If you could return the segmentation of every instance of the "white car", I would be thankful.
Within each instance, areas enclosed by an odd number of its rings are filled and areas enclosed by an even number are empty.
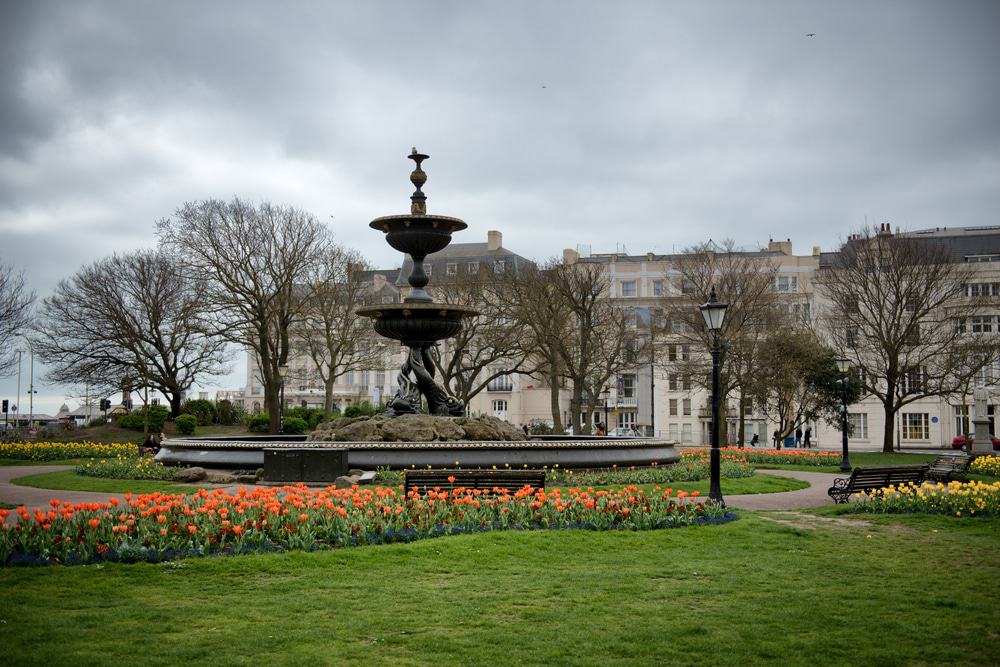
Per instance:
[[[641,437],[640,434],[633,429],[626,427],[616,427],[610,431],[608,435],[609,437],[628,438]]]

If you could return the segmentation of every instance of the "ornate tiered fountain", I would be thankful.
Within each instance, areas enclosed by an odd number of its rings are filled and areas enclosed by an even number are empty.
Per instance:
[[[430,157],[413,149],[409,158],[416,163],[410,179],[416,189],[411,196],[411,210],[409,215],[395,215],[376,218],[369,226],[385,233],[386,240],[392,248],[410,255],[413,267],[408,280],[411,290],[402,303],[362,308],[357,313],[374,319],[374,330],[384,337],[399,341],[408,351],[397,380],[398,388],[396,395],[388,402],[386,414],[395,415],[426,413],[441,416],[462,416],[465,412],[465,405],[434,380],[435,373],[429,349],[440,341],[457,335],[462,330],[462,319],[480,314],[473,308],[435,302],[426,289],[429,279],[424,269],[424,260],[428,254],[441,251],[449,245],[453,233],[467,228],[466,223],[458,218],[426,214],[426,196],[421,189],[428,179],[420,164]],[[426,399],[426,412],[422,405]]]
[[[420,164],[429,157],[414,150],[409,157],[417,164],[409,178],[416,188],[411,198],[410,213],[376,218],[369,226],[385,233],[386,240],[393,248],[411,256],[414,265],[408,280],[411,290],[402,303],[363,307],[356,312],[372,319],[376,332],[408,349],[398,377],[398,392],[388,401],[385,414],[373,417],[343,418],[322,426],[308,436],[262,436],[171,439],[165,442],[156,458],[166,463],[237,468],[259,468],[269,456],[279,474],[269,480],[332,480],[338,467],[373,470],[377,468],[450,467],[459,462],[462,467],[545,467],[582,468],[675,463],[680,458],[672,441],[653,439],[616,439],[588,436],[551,436],[526,439],[521,430],[492,416],[465,416],[466,406],[437,382],[429,348],[461,332],[464,319],[479,314],[474,308],[435,302],[425,288],[429,281],[423,265],[427,255],[447,248],[454,232],[468,228],[459,218],[426,214],[426,197],[422,190],[427,178]]]

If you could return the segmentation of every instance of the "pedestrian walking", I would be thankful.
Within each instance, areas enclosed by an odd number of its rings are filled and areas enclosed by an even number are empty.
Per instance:
[[[800,426],[799,428],[796,428],[795,435],[795,444],[796,448],[800,447],[802,442],[803,432]]]
[[[812,431],[811,427],[807,427],[804,432],[804,439],[803,443],[805,448],[812,448],[811,441]]]
[[[775,430],[772,435],[773,445],[773,449],[780,449],[779,438],[779,434],[778,430]]]
[[[756,447],[759,443],[759,436],[756,432],[753,435],[750,443],[751,447]]]

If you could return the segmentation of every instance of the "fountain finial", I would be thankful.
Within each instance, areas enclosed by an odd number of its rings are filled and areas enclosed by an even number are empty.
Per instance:
[[[422,185],[426,183],[427,177],[426,173],[422,171],[421,166],[422,161],[429,158],[428,155],[419,153],[414,146],[408,158],[416,162],[416,166],[410,177],[411,182],[417,188],[411,196],[411,215],[426,215],[426,196],[421,190]]]

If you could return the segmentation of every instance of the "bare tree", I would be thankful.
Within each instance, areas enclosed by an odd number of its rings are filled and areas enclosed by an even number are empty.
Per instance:
[[[204,282],[205,295],[217,332],[229,341],[245,346],[256,358],[272,433],[280,432],[279,392],[282,380],[279,370],[289,360],[291,327],[303,317],[303,291],[297,287],[304,282],[308,271],[323,253],[328,241],[327,229],[311,215],[292,207],[263,203],[256,206],[234,197],[231,201],[209,200],[185,204],[176,211],[173,218],[158,221],[157,230],[161,245],[181,259],[190,275]]]
[[[182,396],[198,379],[226,372],[223,340],[205,333],[201,285],[182,274],[177,264],[164,254],[144,250],[110,257],[85,267],[72,277],[59,283],[53,295],[43,301],[39,320],[33,336],[36,353],[49,365],[48,378],[53,381],[78,386],[87,385],[107,394],[125,387],[150,386],[164,394],[174,416],[179,413]]]
[[[504,305],[523,338],[522,345],[531,352],[526,357],[524,373],[545,381],[550,391],[550,409],[555,433],[562,433],[564,428],[561,417],[560,392],[565,374],[561,350],[566,338],[572,335],[572,310],[567,300],[560,298],[554,281],[549,278],[551,269],[558,266],[558,260],[549,260],[544,268],[531,265],[523,267],[514,275],[509,277],[505,288],[497,292],[496,296]]]
[[[509,294],[518,300],[513,311],[519,324],[532,332],[531,350],[541,362],[537,367],[547,370],[552,391],[553,422],[560,428],[558,394],[561,377],[570,380],[570,412],[572,416],[574,433],[581,433],[581,416],[586,408],[593,411],[599,389],[622,364],[625,352],[628,329],[628,313],[608,298],[609,277],[603,267],[592,263],[565,264],[558,260],[550,260],[541,270],[525,271]],[[590,433],[590,419],[583,423],[584,432]]]
[[[478,273],[449,276],[435,283],[432,289],[435,296],[450,304],[477,307],[479,316],[464,319],[462,332],[432,349],[431,356],[444,384],[467,405],[472,398],[487,388],[491,382],[526,370],[529,351],[521,328],[515,321],[511,302],[502,296],[512,276],[503,273],[503,278],[484,265]]]
[[[36,295],[25,287],[23,273],[16,273],[13,267],[0,264],[0,336],[0,376],[9,375],[15,366],[17,358],[15,353],[16,339],[27,332],[31,324],[32,308]]]
[[[860,371],[864,391],[881,401],[885,417],[883,451],[892,452],[895,415],[906,405],[926,397],[951,395],[968,386],[970,376],[997,357],[996,336],[972,336],[967,321],[987,305],[980,299],[960,297],[960,288],[974,276],[971,265],[952,261],[945,247],[933,238],[897,237],[886,231],[865,230],[845,242],[828,266],[822,266],[815,280],[825,304],[821,319],[823,333],[837,350],[847,355]]]
[[[365,273],[367,267],[365,261],[356,251],[331,243],[306,272],[304,285],[305,299],[302,321],[293,327],[294,347],[311,362],[310,366],[324,386],[324,418],[328,421],[332,418],[334,386],[338,378],[351,372],[364,371],[381,365],[386,347],[374,332],[370,319],[356,314],[356,309],[365,304],[372,286]]]
[[[776,424],[780,442],[798,428],[821,419],[833,425],[838,424],[842,390],[839,383],[840,375],[833,350],[825,346],[814,331],[802,325],[772,332],[763,342],[759,349],[756,370],[747,388],[755,406],[768,420]],[[848,402],[855,401],[860,394],[856,384],[849,384]]]
[[[728,395],[735,390],[740,390],[740,442],[743,437],[743,415],[761,341],[780,318],[777,295],[773,289],[778,267],[775,261],[766,255],[739,251],[730,239],[718,246],[706,243],[687,249],[674,265],[679,274],[677,284],[661,301],[666,321],[663,342],[690,346],[692,350],[702,350],[705,354],[691,354],[689,358],[663,362],[662,367],[706,388],[711,387],[711,359],[712,335],[707,329],[699,306],[707,301],[714,286],[719,300],[728,304],[720,339],[725,342],[720,355],[720,405],[725,409]]]

